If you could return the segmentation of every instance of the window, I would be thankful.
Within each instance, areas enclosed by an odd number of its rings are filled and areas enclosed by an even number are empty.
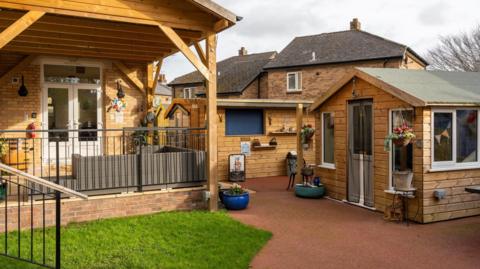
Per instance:
[[[226,135],[264,135],[264,115],[263,110],[259,109],[226,109]]]
[[[287,92],[295,92],[302,91],[302,84],[301,80],[302,80],[301,72],[290,72],[292,73],[287,73]]]
[[[184,88],[183,91],[183,98],[186,99],[192,99],[193,97],[193,90],[195,89],[191,88]]]
[[[435,110],[433,113],[433,126],[432,143],[433,151],[432,156],[433,160],[432,164],[432,168],[445,168],[458,167],[479,166],[478,157],[478,110],[474,109],[458,109],[454,110]]]
[[[390,159],[391,163],[390,168],[391,166],[390,182],[389,186],[391,190],[394,186],[392,176],[393,172],[398,171],[413,171],[413,146],[414,145],[410,144],[405,147],[399,147],[392,143],[391,144]],[[405,124],[408,126],[413,128],[413,110],[396,109],[391,111],[390,116],[390,132],[393,132],[394,128],[400,127]]]
[[[334,118],[333,113],[322,113],[322,151],[323,149],[322,158],[322,166],[330,168],[335,168],[334,145]]]

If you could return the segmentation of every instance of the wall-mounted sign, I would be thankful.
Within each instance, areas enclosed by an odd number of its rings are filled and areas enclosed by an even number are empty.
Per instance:
[[[245,181],[246,172],[246,156],[243,154],[233,154],[229,156],[229,180],[233,182]]]
[[[243,141],[241,142],[240,143],[240,149],[241,147],[240,153],[245,155],[246,156],[250,156],[251,154],[251,145],[250,141]]]

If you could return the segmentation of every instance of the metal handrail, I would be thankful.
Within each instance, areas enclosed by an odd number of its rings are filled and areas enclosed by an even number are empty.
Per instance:
[[[0,133],[41,133],[70,132],[110,132],[133,131],[201,131],[207,129],[203,127],[199,128],[189,128],[167,127],[157,128],[141,127],[137,128],[131,127],[133,128],[127,128],[105,129],[54,129],[48,130],[44,129],[32,130],[0,130]]]
[[[17,176],[31,182],[39,184],[43,186],[60,192],[66,194],[70,195],[86,200],[88,200],[88,196],[79,192],[70,189],[54,183],[38,177],[29,174],[15,168],[9,166],[2,163],[0,163],[0,171],[3,171]]]

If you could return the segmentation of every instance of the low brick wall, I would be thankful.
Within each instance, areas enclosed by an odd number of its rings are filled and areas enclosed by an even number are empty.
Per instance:
[[[204,188],[192,188],[188,189],[169,190],[113,195],[98,196],[89,198],[89,200],[71,199],[66,199],[62,200],[62,225],[66,225],[70,223],[93,221],[93,220],[151,214],[169,211],[183,211],[205,209],[206,203],[203,198],[203,193]],[[18,208],[17,204],[13,202],[9,202],[7,209],[8,219],[8,231],[18,230]],[[20,210],[20,229],[30,229],[31,206],[30,203],[21,203]],[[46,226],[55,226],[55,201],[45,201],[45,220]],[[42,227],[42,210],[43,204],[41,201],[33,202],[33,225],[36,229]],[[5,208],[3,204],[0,207],[0,233],[5,232]]]

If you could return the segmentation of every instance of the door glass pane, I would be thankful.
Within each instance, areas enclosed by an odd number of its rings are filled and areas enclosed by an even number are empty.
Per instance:
[[[405,171],[413,169],[413,146],[411,143],[405,147],[397,146],[392,143],[393,151],[392,158],[393,158],[392,162],[393,164],[392,171]],[[403,111],[392,111],[392,123],[391,130],[392,132],[395,128],[403,126],[404,124],[411,128],[413,127],[413,110],[405,110]]]
[[[98,112],[97,107],[97,91],[89,89],[78,89],[78,126],[79,130],[86,130],[97,129]],[[83,131],[79,133],[79,141],[97,141],[97,131],[89,131],[87,132]]]
[[[364,132],[364,138],[363,136],[364,142],[364,154],[367,155],[371,156],[372,154],[372,125],[372,106],[370,105],[363,105],[363,115],[362,119],[364,124],[363,128]]]
[[[326,163],[333,164],[334,162],[334,119],[332,114],[330,113],[327,113],[323,114],[323,129],[324,141],[323,145],[324,151],[324,157],[323,162]]]
[[[360,106],[353,106],[353,144],[354,154],[363,154],[363,143],[362,139],[363,135],[363,131],[361,129],[362,125],[361,124],[361,111]]]
[[[48,88],[48,130],[68,129],[69,114],[68,103],[69,100],[68,95],[68,88]],[[62,141],[68,141],[68,132],[49,132],[49,141],[53,141],[59,139]]]
[[[457,118],[457,162],[462,163],[473,162],[477,161],[477,121],[477,110],[457,110],[456,116]]]
[[[434,113],[434,161],[453,161],[452,152],[452,113]]]
[[[362,104],[354,107],[353,108],[353,143],[354,154],[359,154],[372,155],[372,105],[367,105]]]

